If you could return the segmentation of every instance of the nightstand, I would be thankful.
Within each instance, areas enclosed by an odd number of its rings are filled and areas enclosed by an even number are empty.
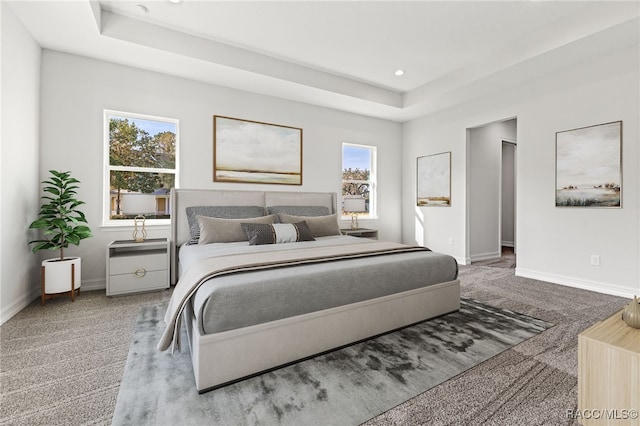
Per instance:
[[[148,239],[142,242],[136,242],[132,240],[124,240],[114,241],[108,244],[106,254],[106,295],[110,296],[164,289],[169,288],[169,259],[170,247],[168,238],[161,238],[157,239]]]
[[[357,237],[373,239],[378,239],[378,232],[376,229],[362,228],[353,229],[349,228],[339,229],[343,235],[347,235]]]

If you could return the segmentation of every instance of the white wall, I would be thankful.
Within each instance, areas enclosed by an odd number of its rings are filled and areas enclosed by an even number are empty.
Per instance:
[[[4,322],[27,305],[39,294],[40,286],[39,281],[38,256],[31,254],[27,243],[37,235],[28,229],[28,225],[37,216],[39,201],[39,178],[38,171],[40,62],[41,49],[14,14],[5,1],[1,3],[1,117],[0,176],[0,323]]]
[[[640,234],[639,205],[640,188],[639,103],[640,60],[637,41],[633,47],[616,50],[592,60],[531,81],[527,84],[500,91],[491,96],[406,123],[403,128],[403,206],[403,241],[408,242],[421,241],[434,250],[450,253],[464,263],[467,233],[465,171],[469,153],[465,149],[466,129],[511,117],[518,118],[517,193],[517,224],[516,235],[518,250],[516,274],[629,297],[640,290],[640,275],[638,267]],[[555,132],[623,119],[623,209],[555,208]],[[448,209],[415,209],[415,157],[448,150],[452,151],[452,206]],[[601,255],[601,267],[590,266],[590,254]],[[454,246],[447,245],[447,238],[454,238]]]
[[[445,121],[435,120],[427,118],[403,123],[402,203],[403,201],[402,220],[403,243],[424,245],[435,251],[449,254],[455,257],[459,263],[465,264],[465,216],[466,178],[465,169],[467,162],[465,148],[467,126]],[[436,206],[424,207],[416,207],[416,186],[417,158],[451,150],[451,207]]]
[[[465,256],[475,261],[499,258],[501,254],[501,197],[502,139],[516,140],[516,119],[496,122],[469,130],[469,166],[468,170],[469,176],[468,218],[469,222],[469,253]]]
[[[72,55],[44,50],[42,62],[42,114],[41,174],[52,168],[70,170],[82,182],[78,197],[87,203],[84,210],[95,236],[68,250],[69,255],[82,255],[83,288],[99,288],[105,286],[105,247],[111,240],[131,238],[131,232],[101,228],[103,171],[103,110],[107,109],[174,118],[180,120],[180,187],[185,188],[209,188],[246,190],[341,191],[341,155],[343,142],[377,146],[378,160],[378,206],[379,220],[361,222],[362,226],[378,227],[381,239],[401,241],[400,208],[401,124],[356,115],[183,79]],[[212,165],[213,149],[212,118],[214,114],[286,125],[303,128],[303,186],[214,183]],[[170,235],[167,227],[149,232],[149,238]]]

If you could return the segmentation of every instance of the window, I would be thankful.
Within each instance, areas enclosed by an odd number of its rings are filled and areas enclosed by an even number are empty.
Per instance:
[[[150,224],[169,224],[170,212],[169,198],[171,188],[177,187],[178,120],[112,111],[105,111],[105,217],[104,224],[133,225],[133,218],[142,214]]]
[[[342,216],[350,216],[352,212],[357,212],[359,218],[375,218],[376,214],[375,206],[376,198],[376,182],[375,178],[376,164],[376,148],[371,146],[350,144],[344,143],[342,149]]]

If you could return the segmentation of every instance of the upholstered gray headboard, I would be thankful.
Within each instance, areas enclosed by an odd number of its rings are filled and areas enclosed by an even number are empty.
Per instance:
[[[262,206],[266,208],[273,206],[326,206],[332,214],[337,212],[337,194],[333,192],[253,191],[224,190],[186,189],[171,189],[171,283],[175,284],[177,280],[177,248],[190,239],[189,226],[184,208],[195,206]]]

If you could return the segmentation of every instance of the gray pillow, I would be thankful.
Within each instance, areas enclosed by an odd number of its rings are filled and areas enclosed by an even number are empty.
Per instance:
[[[197,244],[199,239],[200,230],[197,216],[224,218],[230,219],[237,218],[251,218],[265,216],[266,212],[264,207],[260,206],[190,206],[185,209],[189,226],[191,240],[187,244]]]
[[[310,206],[268,206],[268,214],[285,214],[299,216],[323,216],[330,215],[331,213],[328,207],[324,206],[308,205]]]
[[[242,227],[246,234],[250,245],[262,245],[269,244],[290,243],[304,241],[315,241],[305,221],[289,224],[276,223],[272,224],[242,223]]]
[[[340,229],[338,221],[337,214],[328,215],[324,216],[312,217],[295,216],[286,214],[278,214],[279,221],[282,223],[297,223],[303,221],[307,223],[313,237],[318,237],[336,235],[340,235]]]
[[[200,234],[198,244],[221,243],[244,241],[248,240],[247,236],[242,227],[242,223],[253,223],[272,224],[277,222],[277,215],[271,215],[254,218],[236,219],[228,219],[200,216],[196,216],[200,227]]]

